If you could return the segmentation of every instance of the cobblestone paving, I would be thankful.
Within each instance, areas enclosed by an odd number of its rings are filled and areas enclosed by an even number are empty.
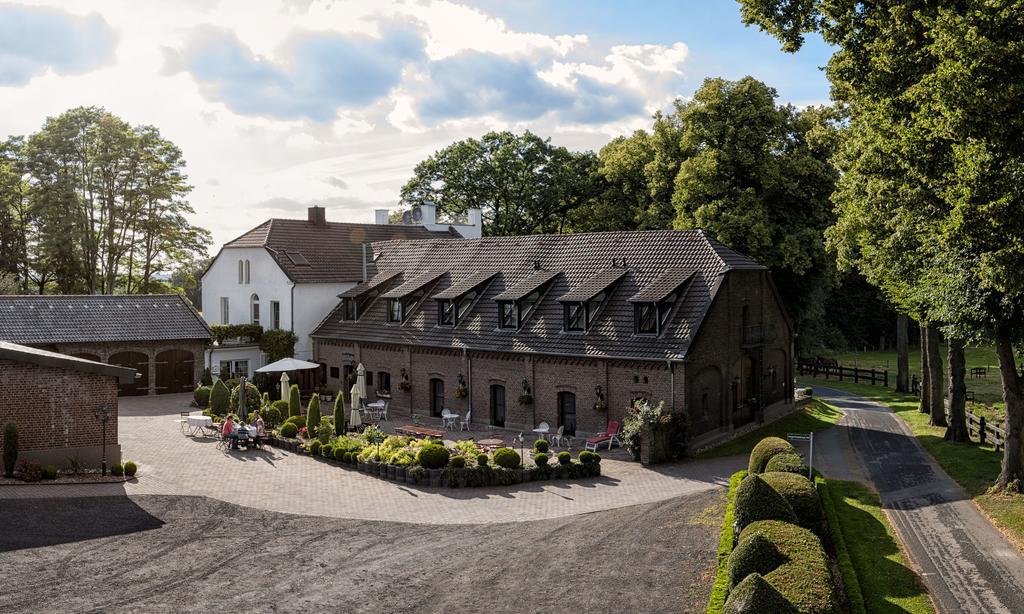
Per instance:
[[[364,475],[353,470],[270,447],[253,451],[226,451],[217,448],[214,439],[187,436],[180,431],[177,413],[188,409],[190,394],[122,399],[119,425],[123,459],[136,461],[140,467],[138,480],[124,484],[24,486],[0,487],[0,498],[111,496],[116,495],[179,495],[204,496],[243,506],[272,511],[306,515],[430,524],[480,524],[556,518],[653,502],[709,491],[727,485],[729,475],[746,464],[737,457],[696,462],[692,461],[646,469],[635,463],[608,458],[601,463],[604,476],[575,482],[551,481],[481,489],[433,489],[399,484]]]

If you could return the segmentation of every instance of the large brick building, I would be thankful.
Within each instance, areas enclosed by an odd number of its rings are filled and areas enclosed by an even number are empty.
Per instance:
[[[36,347],[89,360],[128,367],[139,372],[135,380],[119,384],[120,395],[138,395],[191,392],[201,377],[204,363],[204,353],[211,340],[211,331],[198,312],[180,295],[0,295],[0,340]]]
[[[120,450],[117,431],[118,384],[131,382],[136,374],[133,369],[95,362],[35,348],[0,341],[0,428],[13,421],[19,430],[19,458],[63,467],[73,460],[86,467],[99,467],[103,456],[104,424],[97,416],[97,411],[105,407],[109,410],[105,436],[107,464],[120,463]]]
[[[661,401],[690,416],[695,443],[730,436],[736,429],[792,407],[792,329],[766,268],[698,231],[639,231],[585,234],[373,243],[366,281],[341,294],[341,302],[313,332],[315,359],[327,364],[328,386],[339,388],[359,362],[367,369],[370,395],[383,390],[391,395],[391,414],[439,415],[442,408],[472,413],[472,422],[527,430],[544,420],[579,436],[605,430],[608,420],[620,420],[636,398]]]

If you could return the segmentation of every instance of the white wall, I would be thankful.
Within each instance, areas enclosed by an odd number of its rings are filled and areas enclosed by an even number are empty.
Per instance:
[[[299,339],[296,345],[295,358],[313,361],[312,342],[309,336],[313,330],[339,302],[337,295],[356,285],[355,283],[327,283],[315,284],[301,283],[296,286],[295,293],[295,316],[294,331]]]

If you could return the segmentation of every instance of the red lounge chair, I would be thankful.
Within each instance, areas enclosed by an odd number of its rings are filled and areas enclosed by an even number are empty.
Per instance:
[[[586,439],[585,449],[591,451],[596,451],[601,443],[608,442],[608,449],[610,450],[613,442],[621,446],[621,442],[617,439],[617,434],[619,427],[619,422],[615,421],[610,421],[605,433]]]

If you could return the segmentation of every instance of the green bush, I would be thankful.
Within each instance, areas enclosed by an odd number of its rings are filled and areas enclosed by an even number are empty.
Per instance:
[[[280,413],[283,420],[289,416],[289,404],[287,400],[277,400],[270,404],[271,408],[277,409]]]
[[[480,467],[487,467],[489,459],[487,453],[481,453],[476,456],[477,465]]]
[[[456,469],[460,469],[465,468],[466,464],[465,457],[460,455],[451,456],[449,463],[449,466]]]
[[[343,447],[337,446],[333,446],[333,457],[335,461],[342,462],[350,462],[348,457],[351,453]]]
[[[258,388],[250,382],[247,381],[245,386],[246,402],[246,407],[248,414],[256,411],[261,407],[262,401],[262,396]],[[239,398],[241,386],[237,386],[231,390],[229,401],[229,411],[234,412],[239,412]]]
[[[536,452],[541,453],[546,453],[550,450],[550,445],[548,441],[544,439],[538,439],[533,443],[533,448]]]
[[[417,456],[417,463],[427,469],[440,469],[444,467],[449,463],[450,453],[443,445],[437,444],[429,444],[421,448]]]
[[[764,520],[779,520],[796,524],[798,520],[796,515],[792,508],[785,498],[765,482],[760,476],[750,473],[742,480],[736,491],[734,509],[736,523],[741,530],[752,522]]]
[[[199,386],[194,391],[194,401],[197,407],[204,408],[209,405],[212,388],[209,386]]]
[[[132,461],[126,461],[123,465],[124,474],[128,477],[133,477],[137,472],[138,467],[136,463]]]
[[[308,427],[311,429],[319,425],[321,420],[320,403],[320,399],[318,394],[314,393],[309,402],[307,409],[306,419]]]
[[[295,423],[291,422],[285,422],[280,428],[279,432],[282,437],[291,438],[296,438],[299,428]]]
[[[600,463],[601,457],[598,453],[585,450],[580,452],[578,456],[578,460],[583,464]]]
[[[765,469],[766,464],[770,461],[772,457],[778,454],[787,453],[795,454],[797,450],[787,441],[777,437],[766,437],[756,444],[751,453],[749,459],[748,471],[751,473],[762,473]]]
[[[571,454],[567,451],[562,451],[557,454],[557,458],[558,462],[562,465],[567,465],[571,463]]]
[[[276,408],[272,405],[263,410],[262,415],[265,427],[269,428],[273,428],[281,423],[282,415],[279,409]]]
[[[773,570],[763,575],[766,580],[800,612],[830,614],[840,611],[836,596],[829,562],[820,540],[809,530],[790,523],[771,520],[753,522],[741,532],[739,539],[740,545],[757,534],[762,534],[775,544],[785,561]]]
[[[335,435],[340,436],[344,435],[346,422],[343,391],[339,391],[335,398],[333,412]]]
[[[773,586],[760,573],[751,573],[730,592],[723,611],[728,614],[797,614],[798,610]]]
[[[223,416],[228,412],[229,408],[230,391],[223,380],[218,379],[213,385],[211,389],[210,400],[210,407],[216,415]]]
[[[521,463],[520,455],[510,448],[505,447],[499,448],[493,453],[493,462],[500,467],[508,469],[513,469],[519,467]]]
[[[58,471],[56,467],[52,465],[41,465],[41,479],[46,480],[53,480],[57,479]]]
[[[111,475],[118,477],[124,476],[124,470],[123,465],[118,463],[113,465],[110,469]]]
[[[8,422],[5,426],[3,444],[3,464],[6,477],[12,477],[16,464],[19,450],[19,438],[17,426],[14,422]]]
[[[707,614],[720,614],[723,610],[729,589],[728,566],[729,560],[735,544],[734,517],[734,511],[735,493],[741,481],[747,474],[747,470],[742,470],[733,474],[730,478],[725,511],[723,521],[719,535],[720,540],[716,557],[716,571],[707,610]]]
[[[536,466],[541,467],[546,467],[549,460],[548,454],[543,453],[539,453],[534,456],[534,462]]]
[[[798,454],[792,453],[781,453],[773,456],[766,464],[764,470],[765,473],[774,472],[787,472],[807,476],[809,471],[807,465],[803,463],[803,459]]]
[[[293,417],[301,415],[301,407],[300,392],[297,384],[292,384],[289,391],[289,416]]]
[[[810,480],[804,476],[786,472],[765,472],[759,477],[785,499],[795,513],[800,525],[806,528],[816,531],[820,529],[824,514],[820,497]]]
[[[319,440],[315,439],[310,442],[308,447],[308,451],[309,451],[311,455],[319,455],[320,449],[322,447],[322,443]]]
[[[750,573],[767,574],[786,561],[775,545],[765,534],[757,533],[739,544],[729,557],[728,565],[730,590],[745,579]]]
[[[308,426],[306,418],[303,416],[291,416],[285,420],[285,424],[290,423],[294,424],[299,429],[303,428]]]
[[[333,459],[335,455],[335,446],[328,444],[321,444],[319,452],[322,457],[329,459]]]
[[[805,395],[809,397],[813,395],[813,390],[811,387],[807,387],[803,389],[804,395]]]

